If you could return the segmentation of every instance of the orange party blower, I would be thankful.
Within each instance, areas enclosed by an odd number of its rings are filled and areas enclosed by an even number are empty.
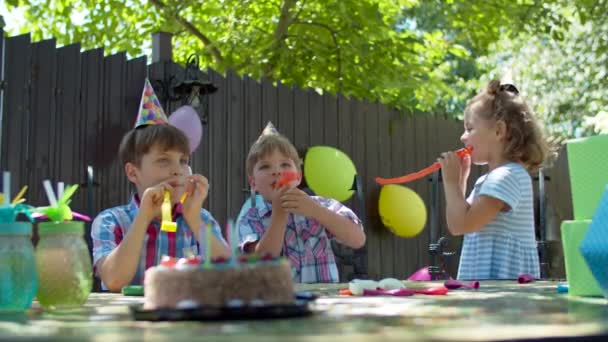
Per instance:
[[[291,171],[286,171],[278,181],[274,183],[273,187],[275,188],[279,188],[283,186],[288,185],[290,182],[299,180],[299,176],[297,172]]]
[[[440,169],[441,167],[440,162],[436,162],[431,165],[421,170],[395,178],[384,178],[376,177],[375,180],[377,183],[382,185],[404,183],[410,182],[421,178],[426,176]],[[467,148],[462,148],[454,152],[462,159],[466,155],[468,155],[472,152],[473,148],[468,146]]]

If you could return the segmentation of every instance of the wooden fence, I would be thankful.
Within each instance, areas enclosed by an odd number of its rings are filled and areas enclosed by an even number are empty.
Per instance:
[[[441,116],[425,115],[406,116],[377,103],[318,93],[312,90],[241,77],[230,72],[223,74],[208,70],[209,78],[220,89],[209,98],[209,123],[204,126],[202,143],[192,159],[193,171],[209,176],[211,187],[207,207],[220,222],[237,215],[247,195],[247,183],[244,168],[246,153],[267,121],[272,121],[299,149],[321,144],[337,147],[352,158],[364,182],[367,242],[365,248],[355,251],[345,248],[337,248],[342,279],[367,276],[372,278],[393,277],[403,278],[428,263],[429,228],[413,239],[397,238],[382,225],[377,210],[379,187],[372,179],[376,176],[395,176],[420,169],[435,161],[440,152],[459,148],[462,123]],[[0,37],[0,54],[2,58],[1,129],[0,168],[13,172],[12,189],[29,184],[28,202],[38,205],[46,204],[42,183],[43,179],[84,185],[74,198],[74,209],[94,216],[102,209],[124,203],[128,200],[131,190],[117,157],[118,145],[123,134],[131,128],[136,116],[145,77],[160,79],[176,65],[166,62],[148,63],[145,57],[127,60],[125,53],[105,56],[101,48],[82,52],[79,44],[57,48],[54,39],[31,43],[29,34],[7,38]],[[564,194],[569,192],[563,157],[558,172],[549,169],[548,197],[560,220],[571,217],[571,208]],[[427,179],[408,184],[420,195],[430,209],[431,185]],[[440,235],[446,235],[443,198],[440,194]],[[87,166],[94,171],[94,187],[87,186]],[[346,203],[358,212],[362,210],[352,198]],[[452,249],[459,250],[460,238],[452,240]],[[455,275],[457,258],[447,268]],[[474,167],[471,183],[482,171]]]

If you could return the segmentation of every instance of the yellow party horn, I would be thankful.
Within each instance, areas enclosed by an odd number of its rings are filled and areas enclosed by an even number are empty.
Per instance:
[[[164,199],[161,208],[162,219],[161,226],[161,230],[169,232],[176,232],[177,228],[177,224],[172,220],[172,215],[171,208],[172,210],[171,196],[169,191],[165,191],[164,195]]]

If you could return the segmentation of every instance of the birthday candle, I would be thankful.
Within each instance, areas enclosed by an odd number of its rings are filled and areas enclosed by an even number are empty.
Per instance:
[[[229,245],[230,250],[232,250],[232,230],[230,220],[226,223],[226,239]],[[230,263],[233,264],[234,264],[235,260],[234,261],[234,256],[231,251]]]
[[[237,228],[234,222],[234,220],[230,219],[229,222],[229,229],[231,232],[231,239],[230,243],[231,253],[231,258],[235,263],[237,258],[238,252],[238,235]]]
[[[205,256],[203,266],[205,268],[211,268],[211,233],[212,235],[211,227],[211,223],[209,223],[202,229],[204,230],[205,252]]]

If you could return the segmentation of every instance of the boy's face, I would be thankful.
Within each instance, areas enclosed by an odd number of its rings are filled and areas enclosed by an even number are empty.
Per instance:
[[[174,189],[172,196],[173,203],[178,202],[185,189],[186,178],[189,174],[189,156],[177,150],[170,150],[164,151],[155,145],[141,159],[141,164],[138,168],[135,164],[129,163],[125,164],[125,169],[128,179],[135,184],[140,198],[145,190],[162,182],[166,182],[171,185]]]
[[[284,155],[279,150],[274,150],[274,151],[263,156],[254,164],[252,174],[249,178],[249,182],[252,190],[259,192],[266,200],[272,201],[277,191],[274,187],[285,171],[300,173],[300,171],[293,160]],[[301,181],[301,177],[297,181],[290,182],[289,186],[295,187],[299,185]]]

